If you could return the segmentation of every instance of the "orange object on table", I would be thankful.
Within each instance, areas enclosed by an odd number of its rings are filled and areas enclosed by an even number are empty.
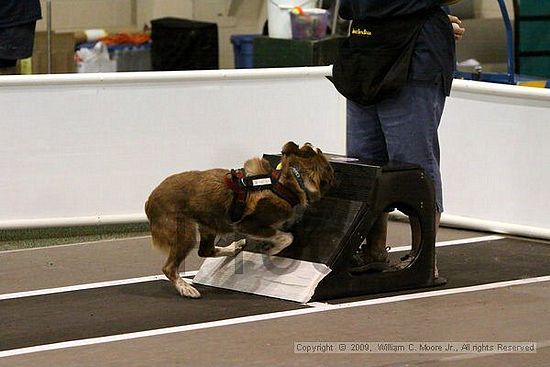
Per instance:
[[[149,35],[143,33],[137,34],[120,33],[120,34],[113,35],[105,37],[99,40],[107,45],[124,44],[130,43],[131,44],[143,44],[149,42],[151,39]]]

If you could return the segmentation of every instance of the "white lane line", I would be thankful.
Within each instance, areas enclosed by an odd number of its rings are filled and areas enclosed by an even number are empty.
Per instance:
[[[4,294],[0,294],[0,301],[3,300],[13,299],[27,297],[47,295],[51,294],[68,292],[82,290],[99,288],[117,286],[161,280],[167,280],[166,276],[162,275],[153,275],[144,277],[124,279],[120,280],[100,282],[84,284],[69,286],[45,289],[36,290],[12,293]],[[188,277],[195,276],[198,271],[189,271],[179,274],[183,277]]]
[[[4,294],[0,294],[0,300],[10,299],[51,294],[81,290],[122,285],[160,280],[166,280],[165,275],[155,275],[146,277],[118,280],[87,284],[69,286],[46,289]],[[493,235],[491,236],[476,237],[466,239],[440,242],[436,243],[436,247],[474,243],[475,242],[490,241],[505,238],[505,236]],[[391,252],[408,250],[411,246],[406,246],[402,247],[397,247],[390,249]],[[192,271],[190,272],[182,273],[182,275],[187,277],[196,275],[197,271]]]
[[[500,235],[489,235],[487,236],[477,237],[455,240],[453,240],[438,242],[434,245],[437,247],[441,247],[458,245],[474,243],[479,242],[490,241],[494,241],[502,239],[507,237]],[[389,252],[397,252],[410,250],[412,246],[408,245],[406,246],[392,247]]]
[[[335,305],[314,303],[310,304],[312,307],[294,310],[277,312],[251,316],[240,317],[209,322],[152,330],[93,338],[85,339],[42,345],[31,347],[8,350],[0,352],[0,358],[49,351],[121,341],[198,330],[276,319],[343,309],[411,300],[457,294],[522,285],[531,284],[550,281],[550,275],[541,277],[494,283],[475,286],[397,296],[380,298],[363,301],[359,301]]]

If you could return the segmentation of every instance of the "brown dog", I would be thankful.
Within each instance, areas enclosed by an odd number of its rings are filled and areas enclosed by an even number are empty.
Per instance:
[[[331,166],[320,150],[314,148],[308,143],[300,148],[291,141],[283,146],[280,171],[273,171],[266,159],[254,158],[244,163],[244,177],[275,174],[278,190],[268,188],[248,191],[247,198],[242,204],[242,212],[237,221],[231,219],[231,210],[234,206],[234,189],[231,172],[225,169],[216,169],[185,172],[168,177],[153,191],[145,205],[145,210],[149,221],[153,244],[169,254],[162,271],[174,285],[181,295],[193,298],[200,298],[200,293],[180,277],[178,270],[180,265],[192,248],[199,244],[199,257],[233,256],[240,252],[245,244],[245,240],[236,241],[226,247],[215,246],[216,235],[228,233],[238,233],[249,237],[263,240],[273,245],[266,252],[272,256],[292,243],[293,238],[292,234],[280,230],[283,224],[292,219],[294,214],[293,205],[307,205],[308,201],[316,201],[333,184],[334,174]]]

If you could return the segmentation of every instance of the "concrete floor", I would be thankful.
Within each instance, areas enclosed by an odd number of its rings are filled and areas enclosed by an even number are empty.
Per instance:
[[[0,358],[0,366],[183,366],[334,366],[338,365],[387,367],[408,366],[547,366],[550,359],[550,320],[547,315],[550,304],[550,282],[545,282],[462,293],[328,310],[322,312],[185,331],[163,335]],[[164,256],[151,248],[148,237],[18,251],[0,252],[0,294],[153,275],[159,274]],[[537,342],[536,354],[374,354],[294,354],[294,343],[300,341],[331,341],[414,342],[431,341],[478,342],[482,341]],[[410,235],[407,223],[391,222],[388,241],[392,246],[405,245]],[[443,229],[438,234],[438,242],[488,235],[484,233]],[[202,260],[193,254],[186,263],[186,271],[198,269]],[[181,308],[184,313],[187,300],[181,299]],[[0,302],[0,327],[2,322]]]

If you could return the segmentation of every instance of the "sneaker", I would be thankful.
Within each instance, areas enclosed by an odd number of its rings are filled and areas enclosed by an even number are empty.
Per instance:
[[[373,255],[365,252],[360,249],[357,253],[353,255],[349,271],[353,273],[367,273],[382,272],[390,269],[390,265],[388,255],[386,251],[382,254],[377,254],[377,256],[373,256]]]
[[[404,269],[410,265],[413,261],[415,258],[415,256],[414,256],[409,253],[401,257],[400,258],[400,262],[396,263],[395,265],[396,269],[400,270]]]

